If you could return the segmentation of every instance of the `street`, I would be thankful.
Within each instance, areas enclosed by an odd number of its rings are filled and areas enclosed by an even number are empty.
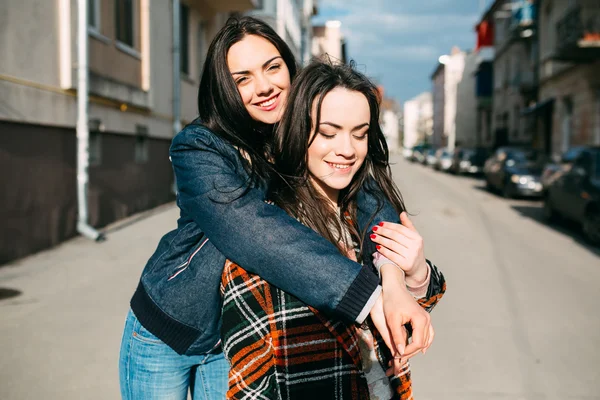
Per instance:
[[[424,238],[426,255],[444,272],[447,282],[447,293],[432,315],[436,336],[430,351],[412,360],[415,399],[419,400],[544,399],[600,399],[600,289],[600,249],[587,246],[577,230],[569,226],[550,226],[542,221],[541,202],[528,200],[508,200],[486,191],[482,180],[450,175],[404,161],[399,155],[394,155],[394,177],[404,196],[411,218]],[[54,248],[0,268],[0,400],[38,399],[55,400],[119,398],[117,364],[123,321],[141,270],[163,233],[175,226],[178,210],[172,203],[108,229],[106,242],[98,244],[79,237]]]

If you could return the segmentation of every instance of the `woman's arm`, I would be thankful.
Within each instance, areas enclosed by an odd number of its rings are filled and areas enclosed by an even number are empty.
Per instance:
[[[341,255],[331,243],[289,216],[279,207],[264,203],[265,191],[251,187],[245,194],[246,174],[234,148],[203,127],[191,125],[174,138],[170,153],[178,188],[178,204],[182,211],[194,220],[220,252],[229,259],[323,312],[332,313],[341,319],[353,321],[366,316],[381,291],[377,276],[367,269]]]

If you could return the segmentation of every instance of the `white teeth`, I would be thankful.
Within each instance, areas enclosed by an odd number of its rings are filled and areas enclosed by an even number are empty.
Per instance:
[[[267,101],[260,103],[259,102],[259,106],[264,107],[268,107],[272,105],[276,101],[276,97],[273,98]]]
[[[351,165],[347,165],[339,164],[328,163],[328,164],[337,169],[346,169],[350,168]]]

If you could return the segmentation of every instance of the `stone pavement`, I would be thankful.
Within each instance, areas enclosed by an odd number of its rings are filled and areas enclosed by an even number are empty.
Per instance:
[[[107,229],[108,241],[97,243],[78,237],[57,247],[20,260],[0,268],[0,293],[7,294],[21,292],[18,296],[0,299],[0,400],[25,400],[34,399],[57,400],[85,399],[93,400],[119,399],[118,374],[118,355],[124,319],[128,310],[129,300],[137,284],[141,270],[163,234],[177,225],[178,209],[171,203],[121,222]]]

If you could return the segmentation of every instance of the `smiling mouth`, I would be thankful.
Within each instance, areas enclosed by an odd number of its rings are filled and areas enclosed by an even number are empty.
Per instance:
[[[342,171],[347,170],[353,166],[354,164],[355,163],[349,164],[338,164],[325,161],[329,166],[335,169],[340,170]]]
[[[259,103],[255,103],[255,105],[261,108],[266,110],[270,110],[274,108],[275,104],[277,101],[279,97],[279,93],[271,98],[265,101]]]

